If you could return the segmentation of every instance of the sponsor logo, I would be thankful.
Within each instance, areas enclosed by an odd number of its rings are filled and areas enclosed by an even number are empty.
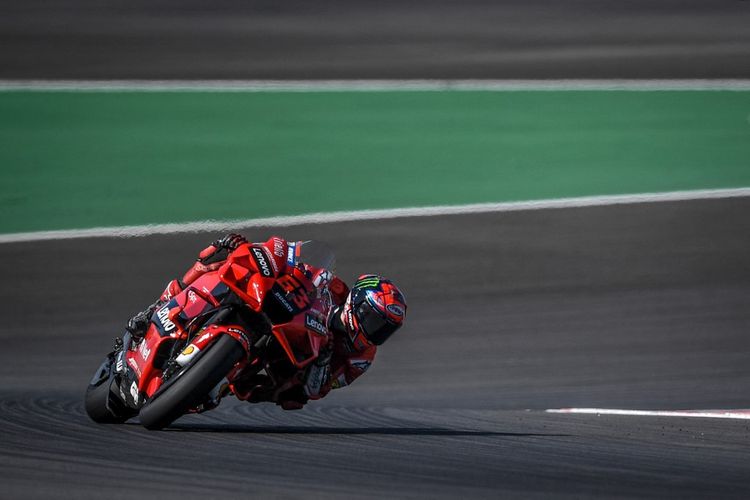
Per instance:
[[[266,255],[270,256],[269,257],[269,262],[271,265],[273,269],[275,274],[279,274],[279,269],[275,259],[273,255],[271,255],[266,249]]]
[[[163,327],[166,332],[170,332],[175,329],[175,324],[168,318],[169,312],[169,308],[165,306],[157,312],[157,317],[159,321]]]
[[[241,339],[241,340],[246,346],[250,346],[250,342],[245,333],[245,332],[239,329],[235,328],[228,328],[227,331],[232,333],[236,333]]]
[[[310,329],[322,335],[327,335],[327,329],[324,324],[312,315],[306,314],[305,317],[305,325]]]
[[[132,382],[130,389],[130,393],[132,397],[135,404],[138,404],[139,394],[138,388],[136,382]]]
[[[284,246],[283,242],[284,241],[279,238],[273,238],[274,252],[275,255],[281,258],[285,257],[284,256]]]
[[[200,349],[191,344],[186,347],[175,359],[176,363],[182,366],[186,366],[191,359],[200,352]]]
[[[375,288],[379,286],[380,280],[377,276],[369,276],[359,280],[355,283],[355,287],[362,288]]]
[[[347,311],[342,312],[342,322],[343,322],[349,326],[349,331],[354,333],[349,335],[354,339],[352,335],[356,334],[356,327],[354,323],[353,316],[352,312],[347,310]]]
[[[128,358],[128,363],[133,369],[140,378],[141,375],[141,370],[138,364],[135,360],[134,358]]]
[[[273,273],[269,265],[266,257],[262,249],[255,247],[251,247],[252,252],[255,260],[262,275],[266,277],[272,277]]]
[[[294,309],[291,304],[289,304],[279,291],[274,291],[273,294],[276,299],[290,312],[294,312]]]
[[[294,264],[295,258],[295,244],[290,244],[288,245],[287,256],[287,264],[291,266],[295,265]]]
[[[400,305],[396,304],[390,304],[387,306],[387,310],[393,314],[401,318],[404,314],[404,310]]]
[[[312,365],[309,370],[305,387],[305,391],[308,396],[318,396],[322,387],[330,376],[329,370],[331,369],[329,365],[320,366],[316,365]]]
[[[151,353],[151,351],[146,344],[145,340],[144,340],[139,344],[138,349],[138,351],[144,361],[147,361]]]
[[[190,290],[187,295],[189,301],[194,304],[195,303],[197,302],[198,298],[196,294],[193,290]]]

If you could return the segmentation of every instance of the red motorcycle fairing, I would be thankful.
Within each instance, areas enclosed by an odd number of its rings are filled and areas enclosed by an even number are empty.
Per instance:
[[[139,397],[137,399],[131,386],[131,395],[136,402],[154,394],[162,384],[163,364],[171,353],[175,342],[187,339],[193,328],[201,324],[196,321],[218,311],[221,306],[221,299],[229,293],[228,288],[218,278],[217,273],[208,273],[202,276],[162,307],[155,312],[150,325],[143,339],[134,350],[127,351],[125,358],[127,365],[135,372]],[[249,340],[241,325],[208,325],[208,334],[197,336],[200,341],[196,346],[196,353],[203,349],[220,334],[227,334],[239,341],[248,353],[250,351]],[[190,344],[196,344],[197,339]]]
[[[331,340],[325,322],[332,303],[326,294],[320,294],[310,279],[319,269],[287,264],[286,258],[288,251],[286,242],[278,238],[272,238],[263,245],[245,244],[239,246],[220,269],[203,275],[154,313],[151,324],[142,342],[126,353],[126,363],[136,376],[137,385],[131,386],[131,393],[136,405],[153,395],[162,385],[164,364],[174,353],[175,344],[196,335],[174,359],[183,367],[195,356],[202,352],[221,335],[229,335],[240,342],[248,355],[239,362],[227,376],[230,381],[248,365],[259,366],[256,359],[248,359],[252,351],[251,341],[258,332],[246,332],[244,325],[230,324],[204,324],[209,318],[223,307],[223,300],[233,292],[255,312],[264,314],[271,321],[271,332],[293,367],[300,370],[312,363]]]
[[[277,254],[281,253],[286,254],[287,248],[286,242],[279,239],[279,243],[271,243],[278,247],[276,255],[268,249],[268,242],[264,245],[256,245],[247,243],[240,246],[232,252],[226,263],[218,271],[219,279],[233,291],[256,312],[261,312],[266,293],[271,289],[276,281],[276,277],[287,271],[286,261]]]
[[[285,241],[278,238],[273,238],[263,245],[243,244],[232,253],[227,261],[218,271],[219,278],[225,284],[254,310],[265,313],[272,323],[272,333],[294,366],[300,370],[310,364],[329,341],[325,318],[331,302],[317,296],[317,290],[311,280],[312,272],[306,273],[296,266],[289,266],[283,256],[289,252]]]
[[[284,324],[275,325],[271,328],[273,334],[294,366],[299,369],[303,369],[315,360],[322,349],[328,345],[330,338],[327,330],[325,317],[321,310],[325,310],[325,298],[319,298],[308,311],[294,316],[292,320]]]

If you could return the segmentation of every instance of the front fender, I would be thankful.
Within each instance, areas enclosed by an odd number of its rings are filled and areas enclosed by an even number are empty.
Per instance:
[[[242,327],[238,325],[220,325],[212,324],[201,330],[191,343],[187,345],[175,360],[181,366],[185,366],[200,352],[215,341],[220,335],[229,335],[240,343],[245,352],[245,360],[249,356],[251,345],[248,335]]]

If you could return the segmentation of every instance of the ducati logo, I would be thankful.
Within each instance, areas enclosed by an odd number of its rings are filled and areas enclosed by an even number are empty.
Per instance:
[[[273,295],[290,313],[294,313],[294,309],[290,303],[282,296],[280,292],[276,291],[273,291]]]
[[[283,241],[279,238],[273,238],[274,252],[275,255],[281,258],[285,257],[284,256],[284,246]]]

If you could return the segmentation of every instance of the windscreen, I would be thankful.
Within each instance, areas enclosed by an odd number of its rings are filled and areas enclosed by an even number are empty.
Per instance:
[[[317,268],[323,268],[335,273],[335,256],[333,251],[329,245],[323,242],[314,240],[309,240],[305,241],[300,241],[290,244],[290,264],[295,265],[301,262]]]

